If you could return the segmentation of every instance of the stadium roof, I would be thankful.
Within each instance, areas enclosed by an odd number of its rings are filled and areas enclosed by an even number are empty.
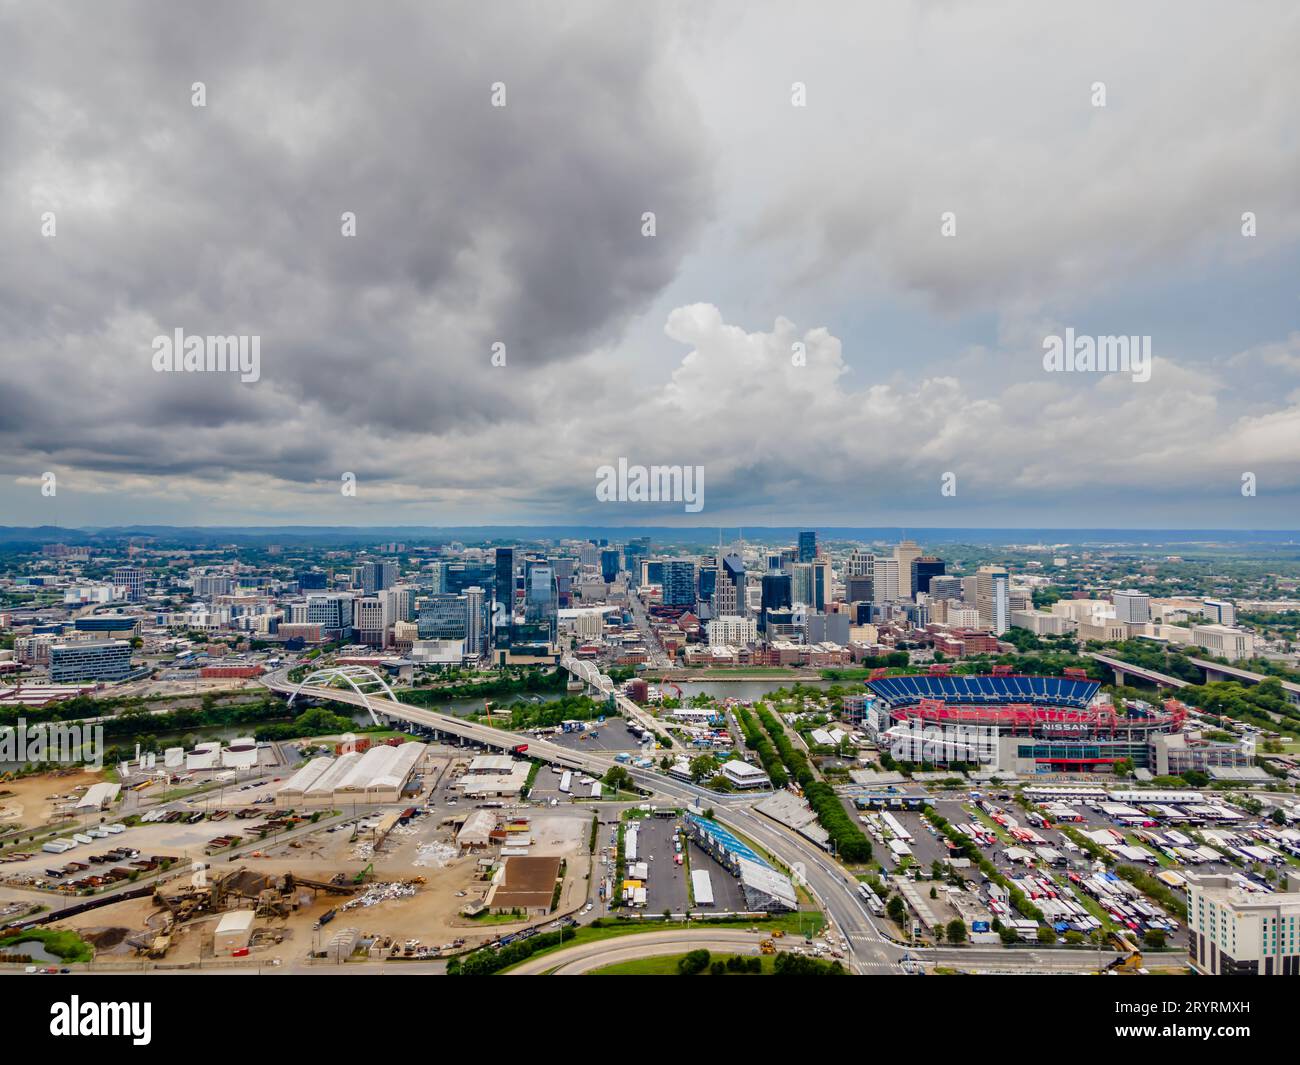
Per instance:
[[[1057,677],[1028,676],[956,675],[945,676],[923,675],[908,675],[875,679],[867,682],[867,688],[893,706],[909,705],[925,700],[939,700],[954,705],[970,705],[1027,704],[1082,708],[1088,706],[1100,688],[1099,682]]]

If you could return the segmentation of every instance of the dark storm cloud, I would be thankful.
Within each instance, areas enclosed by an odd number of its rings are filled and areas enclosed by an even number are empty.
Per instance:
[[[306,4],[144,4],[8,9],[0,26],[0,236],[12,251],[0,263],[0,364],[14,386],[0,403],[0,442],[16,470],[27,453],[76,461],[87,468],[182,472],[229,467],[233,461],[295,482],[378,460],[368,443],[506,422],[518,429],[538,415],[538,378],[619,335],[622,325],[672,278],[705,213],[708,191],[694,113],[659,58],[666,41],[654,15],[626,5]],[[177,328],[189,334],[255,334],[262,337],[262,381],[247,386],[226,375],[156,375],[149,364],[151,338]],[[661,234],[651,241],[639,233],[643,210],[657,211]],[[490,347],[498,339],[508,345],[508,370],[489,366]],[[40,236],[42,212],[57,212],[58,237]],[[357,212],[357,238],[339,234],[343,211]],[[489,106],[492,83],[506,83],[507,107]],[[207,108],[190,106],[194,81],[206,83]]]

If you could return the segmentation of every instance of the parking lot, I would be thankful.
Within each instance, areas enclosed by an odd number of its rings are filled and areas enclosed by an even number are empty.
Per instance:
[[[570,781],[570,789],[567,793],[560,790],[564,772],[555,772],[551,766],[542,765],[536,774],[529,795],[529,799],[546,803],[554,799],[563,804],[567,804],[571,799],[588,800],[592,798],[590,785],[581,784],[582,779],[593,779],[579,771],[573,771]]]
[[[695,906],[695,912],[706,912],[710,910],[718,912],[742,912],[747,909],[740,881],[721,865],[693,842],[688,844],[690,870],[708,870],[715,902],[712,907]]]
[[[646,862],[648,869],[646,912],[658,914],[667,909],[674,913],[684,912],[688,905],[688,885],[685,867],[677,865],[674,860],[674,841],[677,823],[675,818],[648,817],[641,820],[638,845],[638,860]]]
[[[580,732],[558,733],[546,736],[547,740],[559,746],[578,751],[606,753],[633,752],[640,750],[640,742],[629,730],[626,722],[621,718],[609,718],[604,723]]]

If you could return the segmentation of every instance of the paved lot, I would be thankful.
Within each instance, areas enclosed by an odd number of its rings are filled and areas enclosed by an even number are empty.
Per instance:
[[[732,912],[743,911],[747,908],[739,879],[735,877],[693,842],[688,845],[690,866],[692,870],[705,870],[709,871],[715,902],[711,909],[720,912]],[[696,906],[697,910],[702,911],[707,908]]]
[[[625,721],[620,718],[609,718],[604,724],[583,732],[559,733],[546,737],[549,741],[559,746],[574,750],[592,753],[623,752],[640,751],[640,742],[629,730]]]
[[[676,819],[650,817],[641,821],[638,845],[638,859],[647,862],[649,873],[646,912],[658,914],[667,908],[675,913],[684,912],[688,903],[687,879],[684,866],[677,866],[673,860]]]

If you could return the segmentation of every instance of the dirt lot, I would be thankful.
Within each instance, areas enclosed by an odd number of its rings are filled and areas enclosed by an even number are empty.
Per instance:
[[[102,780],[102,774],[94,771],[78,769],[60,774],[43,774],[0,783],[0,831],[18,827],[39,827],[50,821],[59,807],[72,804],[89,786]],[[72,796],[73,791],[79,787],[83,790]]]
[[[344,898],[304,888],[299,891],[300,907],[286,917],[258,918],[255,928],[266,932],[267,942],[254,945],[252,956],[300,958],[344,927],[392,937],[400,944],[412,939],[433,948],[463,938],[472,946],[533,923],[546,923],[550,916],[523,921],[462,917],[459,910],[486,895],[490,881],[481,878],[480,858],[495,855],[495,849],[459,856],[454,847],[455,825],[444,810],[417,818],[408,826],[397,826],[375,853],[370,827],[381,819],[377,811],[332,832],[322,829],[301,840],[299,846],[284,844],[263,851],[264,856],[212,863],[209,880],[241,867],[259,876],[280,876],[291,871],[298,877],[327,883],[340,872],[350,879],[373,864],[364,888]],[[565,857],[568,869],[560,909],[580,907],[587,894],[589,815],[529,811],[501,811],[508,815],[525,812],[532,816],[532,855]],[[134,955],[124,936],[163,926],[162,912],[149,898],[113,904],[67,920],[67,926],[103,935],[105,956],[129,958]],[[200,918],[184,926],[167,956],[167,962],[185,962],[210,957],[212,929],[220,914]],[[313,926],[323,913],[384,884],[410,880],[415,877],[425,878],[410,897],[391,898],[341,912],[317,933]],[[155,826],[171,834],[172,854],[182,849],[178,833],[198,832],[204,840],[219,828],[203,822],[192,826]],[[170,895],[186,887],[184,878],[170,882],[165,889]]]

